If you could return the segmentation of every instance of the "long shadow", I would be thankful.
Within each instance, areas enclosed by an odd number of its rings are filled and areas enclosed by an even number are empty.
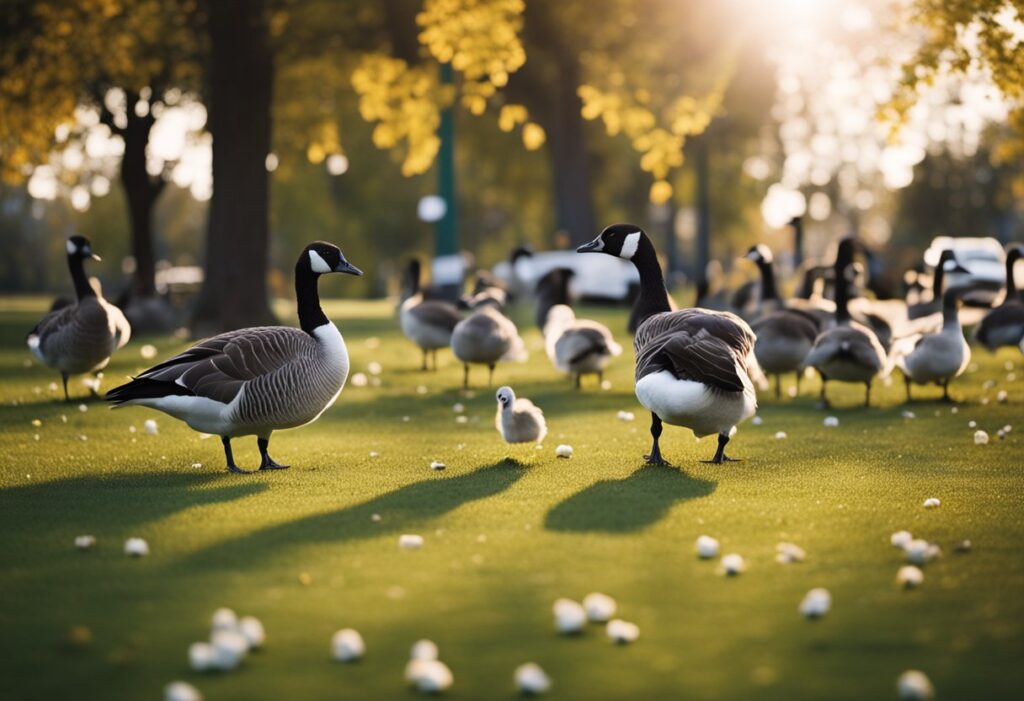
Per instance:
[[[188,559],[190,564],[220,568],[229,563],[236,566],[257,565],[267,557],[292,547],[321,542],[347,541],[403,531],[449,512],[466,503],[496,495],[506,490],[525,474],[526,470],[515,461],[502,461],[466,474],[423,480],[341,510],[318,514],[274,526],[222,542],[198,552]]]
[[[658,522],[676,503],[707,496],[715,490],[717,482],[693,477],[675,467],[665,466],[645,465],[624,479],[600,481],[567,498],[549,511],[545,519],[545,528],[555,531],[591,532],[628,532],[640,530]]]
[[[233,483],[224,475],[177,473],[157,474],[118,474],[106,476],[83,476],[21,486],[0,490],[0,532],[5,533],[30,531],[36,533],[65,528],[72,524],[95,528],[99,523],[107,530],[136,526],[165,517],[184,509],[238,499],[268,489],[265,483],[249,481]]]

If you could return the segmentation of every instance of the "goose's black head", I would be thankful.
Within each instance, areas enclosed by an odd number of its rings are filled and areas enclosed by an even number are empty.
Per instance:
[[[66,245],[67,255],[71,257],[83,259],[90,258],[97,261],[102,259],[93,252],[90,240],[83,236],[75,235],[68,238]]]
[[[953,249],[946,249],[941,252],[938,267],[942,269],[944,273],[969,273],[970,271],[960,264],[955,255]]]
[[[744,256],[745,259],[750,260],[756,263],[773,263],[773,255],[769,247],[764,244],[758,244],[751,247]]]
[[[515,400],[515,395],[512,389],[507,386],[502,386],[496,393],[496,399],[499,406],[502,409],[512,406]]]
[[[317,241],[307,245],[299,259],[299,267],[305,267],[316,275],[331,273],[342,273],[360,276],[364,273],[347,261],[339,247],[327,242]]]
[[[642,240],[647,237],[640,227],[630,224],[615,224],[604,229],[599,236],[592,241],[577,248],[577,252],[583,253],[588,252],[598,252],[632,261],[639,248]]]

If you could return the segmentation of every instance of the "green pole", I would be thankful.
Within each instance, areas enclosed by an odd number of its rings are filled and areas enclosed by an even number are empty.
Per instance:
[[[438,221],[435,228],[435,254],[439,256],[456,254],[458,250],[457,237],[457,202],[455,186],[454,143],[455,136],[454,123],[454,107],[450,106],[442,111],[441,122],[438,133],[441,142],[438,157],[438,194],[446,202],[446,212],[443,218]],[[451,64],[441,64],[440,71],[441,83],[445,85],[454,84],[454,76]]]

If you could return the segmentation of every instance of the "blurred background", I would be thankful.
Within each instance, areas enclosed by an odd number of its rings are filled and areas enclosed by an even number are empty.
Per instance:
[[[496,265],[525,243],[538,252],[578,245],[617,220],[636,222],[656,240],[672,285],[737,284],[757,271],[734,262],[753,242],[769,243],[783,275],[823,255],[839,236],[853,233],[881,254],[876,295],[900,295],[903,271],[921,264],[922,253],[937,236],[1021,239],[1024,222],[1024,2],[1009,0],[940,3],[929,0],[365,0],[11,0],[0,4],[0,284],[3,292],[69,292],[63,251],[67,235],[85,234],[105,260],[91,267],[109,298],[131,307],[156,331],[191,322],[198,333],[272,321],[270,299],[290,296],[296,254],[312,239],[333,240],[367,275],[330,290],[359,297],[394,295],[409,257],[435,260],[435,274]]]

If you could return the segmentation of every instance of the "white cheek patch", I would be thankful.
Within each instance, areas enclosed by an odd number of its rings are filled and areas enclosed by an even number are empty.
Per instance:
[[[633,258],[638,249],[640,238],[640,232],[635,232],[627,235],[623,243],[619,256],[621,258],[629,260]]]
[[[327,273],[331,272],[331,268],[316,250],[310,250],[309,254],[311,269],[317,273]]]
[[[68,255],[76,253],[77,249],[76,245],[73,241],[69,240],[66,243],[66,248]]]

